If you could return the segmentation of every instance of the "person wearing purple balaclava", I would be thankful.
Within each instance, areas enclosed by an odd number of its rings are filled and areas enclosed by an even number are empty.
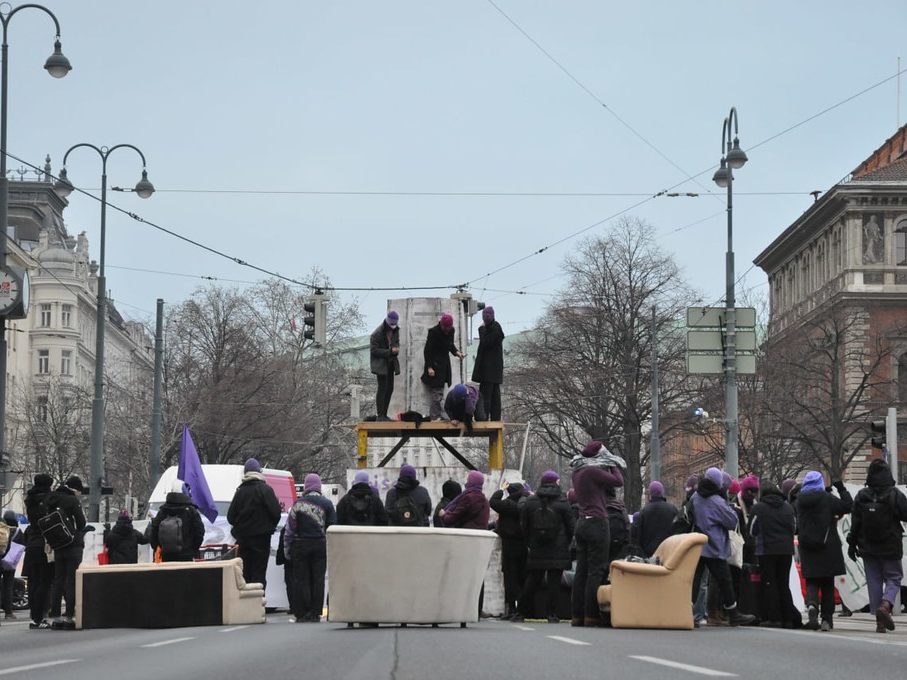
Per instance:
[[[394,484],[387,492],[385,499],[385,506],[391,526],[427,527],[432,516],[432,502],[427,489],[419,484],[415,467],[410,464],[404,464],[400,469],[398,480]]]
[[[363,470],[359,470],[355,475],[349,491],[338,501],[337,508],[337,525],[370,526],[388,526],[387,514],[381,499],[371,490],[369,474]]]
[[[370,335],[370,368],[377,380],[376,407],[377,421],[389,421],[388,410],[390,402],[394,389],[394,376],[400,373],[399,353],[400,343],[399,314],[392,309],[378,328]]]
[[[455,337],[454,320],[451,314],[445,313],[440,316],[439,323],[428,330],[424,350],[424,370],[420,380],[427,388],[429,395],[429,416],[431,420],[440,420],[445,418],[443,407],[444,388],[452,383],[452,372],[449,354],[461,360],[466,356],[455,346]]]
[[[501,385],[503,381],[503,344],[504,334],[500,323],[495,320],[494,307],[486,306],[482,312],[483,324],[478,328],[479,342],[472,374],[472,380],[480,384],[480,392],[484,405],[484,411],[490,421],[501,421]]]
[[[272,536],[278,525],[283,511],[274,491],[268,484],[262,472],[262,465],[254,458],[249,458],[244,465],[244,474],[241,482],[235,492],[227,513],[227,520],[231,526],[231,532],[238,544],[238,554],[243,562],[243,577],[249,583],[261,583],[266,586],[266,576],[268,561],[270,556]]]

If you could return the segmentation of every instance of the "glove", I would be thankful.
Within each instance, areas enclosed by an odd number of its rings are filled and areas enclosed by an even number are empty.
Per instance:
[[[837,480],[832,483],[832,486],[839,491],[839,492],[844,490],[845,488],[844,484],[842,480]]]

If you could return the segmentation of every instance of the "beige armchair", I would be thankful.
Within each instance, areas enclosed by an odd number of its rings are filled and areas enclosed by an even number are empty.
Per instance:
[[[693,629],[691,594],[693,580],[703,544],[707,541],[706,535],[698,533],[689,533],[669,537],[660,544],[655,554],[661,561],[660,565],[617,560],[611,563],[610,579],[612,584],[598,588],[598,601],[603,613],[609,613],[612,626],[616,628],[646,628]]]

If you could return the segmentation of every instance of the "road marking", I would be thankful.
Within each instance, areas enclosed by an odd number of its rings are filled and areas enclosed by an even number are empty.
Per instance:
[[[535,629],[531,627],[518,625],[514,624],[514,627],[520,630],[525,631],[534,631]]]
[[[158,642],[149,644],[141,645],[142,648],[154,648],[167,645],[178,643],[195,639],[194,637],[182,637]]]
[[[80,661],[80,659],[64,659],[60,660],[38,663],[29,665],[10,668],[7,668],[0,670],[0,675],[7,675],[22,672],[72,663]]]
[[[562,642],[579,646],[590,646],[591,643],[578,640],[566,637],[554,635],[549,635],[545,637]]]
[[[736,674],[682,663],[650,656],[635,656],[631,655],[629,658],[677,669],[708,676],[719,677],[738,677]]]
[[[247,625],[240,625],[232,627],[231,627],[220,630],[220,632],[225,633],[233,632],[234,631],[244,629],[250,627]]]

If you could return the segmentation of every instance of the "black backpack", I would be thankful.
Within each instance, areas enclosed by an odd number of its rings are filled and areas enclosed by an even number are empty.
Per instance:
[[[873,544],[884,543],[891,538],[894,533],[894,528],[899,524],[894,512],[893,493],[898,493],[892,488],[878,495],[873,492],[869,501],[862,506],[862,533],[866,543]]]
[[[38,526],[47,544],[54,550],[59,550],[65,548],[74,542],[76,531],[71,519],[66,516],[57,508],[46,514],[42,517],[38,519]]]
[[[549,543],[556,540],[559,534],[561,526],[561,520],[557,512],[550,507],[548,501],[544,500],[540,500],[538,506],[533,510],[531,518],[531,538],[543,543]]]
[[[400,526],[423,526],[421,509],[408,492],[402,492],[398,491],[394,507],[394,512],[397,520],[396,524]]]
[[[371,507],[372,499],[368,496],[363,496],[351,494],[349,500],[351,511],[351,518],[356,525],[368,525],[372,524]]]
[[[171,515],[164,518],[161,522],[158,528],[158,544],[163,554],[178,554],[183,552],[183,523],[182,518],[178,515]]]
[[[678,510],[677,515],[672,523],[671,530],[671,535],[690,533],[696,531],[695,520],[692,498],[691,496]]]

